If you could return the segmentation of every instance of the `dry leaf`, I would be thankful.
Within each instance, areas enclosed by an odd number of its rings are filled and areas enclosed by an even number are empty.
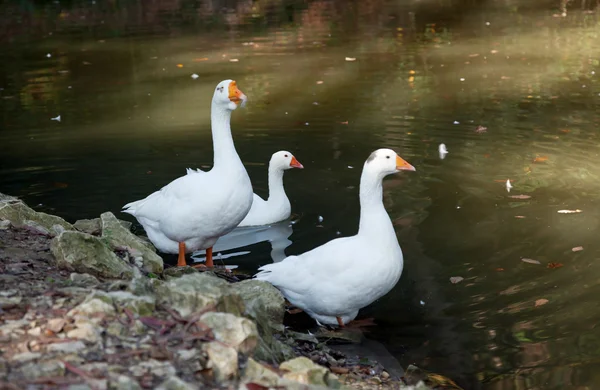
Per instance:
[[[535,307],[541,306],[544,305],[550,301],[546,299],[539,299],[535,301]]]
[[[532,264],[538,264],[536,265],[542,264],[538,261],[533,259],[526,258],[522,258],[521,261]]]
[[[183,64],[177,64],[176,66],[179,68],[183,68]]]
[[[546,156],[538,156],[532,161],[535,162],[544,162],[548,160],[548,157]]]
[[[525,219],[526,217],[521,215],[517,215],[516,217],[515,215],[515,218],[520,219]]]
[[[451,283],[456,284],[462,281],[463,279],[464,281],[464,278],[459,276],[455,276],[457,277],[451,277],[450,279]]]
[[[349,62],[355,61],[356,59],[357,58],[349,57],[345,57],[345,60]]]
[[[509,198],[518,199],[529,199],[532,197],[528,195],[524,195],[522,194],[520,195],[514,195],[508,196]]]
[[[572,248],[572,251],[575,252],[582,251],[584,248],[581,246],[576,247]]]
[[[563,267],[563,265],[562,263],[554,262],[550,262],[552,263],[548,263],[547,268],[552,269]]]
[[[559,210],[556,212],[563,214],[580,213],[583,211],[579,209],[575,209],[577,210]]]
[[[197,58],[193,59],[193,62],[201,62],[206,61],[209,59],[205,57],[202,58]]]

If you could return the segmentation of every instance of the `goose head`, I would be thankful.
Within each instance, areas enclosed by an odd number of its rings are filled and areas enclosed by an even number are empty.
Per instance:
[[[213,104],[215,104],[229,110],[235,110],[239,106],[244,106],[247,100],[246,95],[239,90],[235,81],[233,80],[224,80],[219,83],[216,88],[213,97]]]
[[[275,168],[281,170],[285,170],[293,168],[304,168],[302,164],[297,160],[293,154],[287,151],[278,151],[272,155],[269,165],[270,167]]]
[[[406,161],[400,157],[397,153],[390,149],[378,149],[372,153],[366,161],[364,167],[365,171],[382,178],[386,176],[402,170],[415,171],[414,167]]]

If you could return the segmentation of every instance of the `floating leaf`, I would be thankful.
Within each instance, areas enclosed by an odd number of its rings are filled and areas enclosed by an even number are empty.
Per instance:
[[[584,248],[581,246],[576,247],[572,248],[572,251],[575,252],[582,251]]]
[[[548,157],[546,156],[538,156],[532,161],[535,162],[544,162],[548,160]]]
[[[356,60],[356,58],[350,57],[345,57],[345,60],[349,62],[357,61]]]
[[[239,62],[239,59],[231,58],[233,59],[228,60],[231,62]]]
[[[550,301],[546,299],[539,299],[535,301],[535,307],[541,306],[546,304]]]
[[[518,199],[529,199],[532,197],[528,195],[524,195],[522,194],[520,195],[514,195],[508,196],[509,198]]]
[[[179,68],[183,68],[183,64],[177,64],[176,66]]]
[[[525,219],[526,217],[521,215],[517,215],[516,217],[515,215],[515,218],[520,219]]]
[[[324,82],[320,80],[316,82],[319,86],[320,85],[324,83]]]
[[[552,269],[563,267],[563,265],[562,263],[554,262],[550,262],[552,263],[548,263],[547,268]]]
[[[568,210],[564,209],[566,210],[559,210],[556,212],[563,214],[580,213],[583,211],[579,209],[573,210]]]
[[[451,283],[456,284],[462,281],[463,279],[464,281],[464,278],[459,276],[455,276],[457,277],[450,277],[450,279]]]
[[[536,265],[542,264],[537,260],[526,258],[522,258],[521,261],[532,264],[538,264]]]

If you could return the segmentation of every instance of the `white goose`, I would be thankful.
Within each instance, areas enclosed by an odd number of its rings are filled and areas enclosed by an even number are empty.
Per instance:
[[[292,304],[302,309],[320,324],[343,326],[354,319],[360,309],[370,304],[390,291],[399,280],[403,267],[403,256],[391,221],[384,207],[382,199],[382,181],[385,176],[403,170],[415,171],[414,167],[401,158],[392,149],[379,149],[372,153],[364,165],[360,182],[360,221],[358,233],[354,236],[335,239],[306,253],[296,256],[290,256],[278,263],[270,264],[260,267],[254,278],[269,282],[279,289]],[[368,270],[365,270],[365,259],[368,259]]]
[[[273,154],[269,162],[268,175],[268,182],[269,196],[266,201],[256,194],[253,194],[253,201],[251,209],[244,219],[237,227],[260,226],[267,225],[282,221],[288,218],[291,214],[291,206],[283,185],[283,177],[284,171],[293,168],[304,168],[302,164],[288,151],[280,151]],[[203,171],[187,168],[187,175],[198,173]]]
[[[251,207],[253,194],[250,179],[235,149],[231,133],[230,124],[231,113],[240,105],[244,105],[247,97],[237,88],[236,81],[224,80],[218,84],[214,93],[211,106],[211,116],[214,153],[214,165],[210,171],[180,177],[144,199],[125,205],[123,211],[136,217],[147,233],[149,238],[159,251],[166,253],[179,253],[178,266],[186,266],[185,253],[202,249],[207,249],[206,266],[213,266],[212,255],[212,247],[219,237],[231,231],[244,219]]]

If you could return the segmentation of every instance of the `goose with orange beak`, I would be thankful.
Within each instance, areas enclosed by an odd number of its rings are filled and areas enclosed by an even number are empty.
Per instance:
[[[125,205],[123,211],[136,217],[145,230],[150,240],[160,252],[178,254],[178,266],[186,266],[185,254],[206,248],[206,266],[213,267],[212,248],[218,238],[230,232],[246,217],[252,205],[253,195],[251,183],[246,170],[236,151],[231,133],[230,122],[231,114],[239,106],[244,106],[247,98],[238,88],[234,80],[224,80],[218,84],[214,92],[211,107],[211,118],[214,153],[214,164],[212,169],[182,176],[145,198]]]
[[[360,216],[358,233],[354,236],[338,238],[301,255],[287,257],[281,262],[265,265],[259,268],[260,272],[255,275],[255,279],[267,281],[279,289],[289,302],[306,312],[320,324],[339,326],[343,327],[355,318],[360,310],[386,294],[395,286],[401,275],[403,267],[403,255],[392,223],[383,205],[383,177],[401,171],[415,171],[414,167],[399,156],[392,149],[380,149],[373,152],[365,162],[360,181]]]

